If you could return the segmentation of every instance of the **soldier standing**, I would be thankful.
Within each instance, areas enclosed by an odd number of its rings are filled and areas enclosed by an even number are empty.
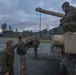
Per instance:
[[[69,2],[65,2],[62,4],[62,8],[65,13],[65,17],[64,15],[63,19],[60,20],[60,26],[62,26],[62,27],[65,33],[66,32],[76,32],[76,8],[72,6],[70,6]]]
[[[23,37],[22,34],[19,34],[18,37],[17,50],[17,52],[19,56],[19,65],[20,71],[20,75],[26,75],[26,68],[27,70],[26,63],[26,50],[29,48],[25,48],[25,44],[22,40]]]
[[[1,71],[2,75],[14,75],[14,70],[13,66],[14,58],[14,50],[16,46],[15,47],[12,40],[10,40],[6,42],[6,48],[2,51],[1,56]]]
[[[34,42],[34,46],[35,58],[38,59],[38,54],[37,53],[40,42],[38,38],[36,37],[32,38],[34,39],[33,42]]]

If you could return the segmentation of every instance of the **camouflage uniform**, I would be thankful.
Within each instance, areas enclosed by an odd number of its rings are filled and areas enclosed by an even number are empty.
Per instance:
[[[28,44],[29,45],[29,48],[34,48],[34,52],[35,52],[35,58],[37,59],[38,58],[37,50],[38,50],[38,47],[40,43],[39,39],[37,37],[29,37],[26,39],[26,45],[27,43],[30,43]],[[30,44],[30,45],[29,44]]]
[[[18,35],[18,40],[19,38],[17,45],[17,52],[19,56],[19,65],[20,71],[19,75],[26,75],[26,68],[27,70],[26,63],[26,50],[29,48],[25,48],[25,44],[22,40],[22,35]]]
[[[13,66],[14,58],[14,49],[15,49],[17,45],[13,46],[14,47],[9,47],[10,44],[14,42],[12,40],[8,40],[6,43],[6,47],[7,46],[1,53],[1,63],[0,61],[1,71],[2,75],[3,75],[7,72],[9,72],[9,75],[14,75],[14,70]]]
[[[37,51],[40,43],[39,39],[35,37],[34,40],[34,46],[35,58],[37,59],[38,58]]]
[[[17,53],[20,55],[25,55],[26,53],[27,48],[25,48],[25,43],[20,39],[19,41],[18,39],[17,48]]]
[[[72,6],[69,6],[69,8],[67,12],[65,12],[65,14],[64,18],[60,20],[60,26],[62,26],[63,30],[66,32],[70,31],[71,32],[75,32],[76,30],[76,8]]]
[[[65,10],[65,15],[63,19],[60,20],[60,26],[62,26],[64,31],[65,32],[69,32],[67,31],[72,32],[76,32],[76,8],[72,6],[70,6],[68,2],[64,2],[62,6],[62,7],[64,11],[67,6],[68,10],[66,12]],[[60,75],[76,75],[76,55],[72,54],[65,54],[63,50],[62,56],[63,54],[62,59],[62,74]]]
[[[14,51],[10,48],[5,48],[2,53],[1,56],[1,71],[2,73],[9,72],[9,75],[14,75],[14,70],[13,66],[14,58]]]

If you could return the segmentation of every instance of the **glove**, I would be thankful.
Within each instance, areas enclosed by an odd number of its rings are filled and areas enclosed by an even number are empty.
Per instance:
[[[60,24],[63,20],[64,19],[60,19]]]
[[[59,25],[60,26],[62,26],[61,22]]]

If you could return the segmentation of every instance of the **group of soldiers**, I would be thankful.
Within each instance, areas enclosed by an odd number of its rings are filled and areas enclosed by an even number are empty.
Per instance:
[[[34,42],[34,44],[33,46],[33,42],[29,41],[26,41],[26,45],[22,40],[22,35],[19,35],[18,38],[18,43],[14,46],[13,42],[14,41],[10,40],[6,42],[6,47],[3,51],[1,55],[1,75],[14,75],[14,70],[13,66],[14,58],[14,50],[17,46],[17,52],[19,56],[20,66],[21,71],[20,69],[20,75],[26,75],[26,66],[24,62],[26,61],[25,58],[27,56],[25,56],[27,52],[27,49],[31,48],[29,47],[34,47],[36,59],[37,59],[37,51],[39,44],[39,40],[37,38],[34,40],[38,40]],[[60,21],[60,26],[63,28],[64,32],[76,32],[76,8],[72,6],[70,6],[69,2],[65,2],[62,4],[62,8],[65,13],[65,15]],[[61,74],[64,75],[69,75],[63,71],[67,69],[64,67],[66,66],[62,66],[65,68],[61,70],[64,72]],[[64,63],[62,64],[64,65]]]
[[[13,41],[12,40],[8,40],[6,43],[6,49],[5,47],[1,54],[0,61],[0,67],[1,69],[0,74],[3,75],[14,75],[14,69],[13,65],[14,61],[14,49],[16,48],[17,49],[17,53],[19,57],[19,65],[20,71],[19,75],[26,75],[26,68],[27,70],[26,61],[26,54],[28,49],[32,47],[34,47],[35,55],[36,60],[38,56],[37,53],[37,51],[39,44],[40,43],[38,38],[36,37],[30,37],[28,40],[27,38],[25,43],[22,39],[23,38],[22,34],[19,34],[18,37],[18,43],[14,45]]]

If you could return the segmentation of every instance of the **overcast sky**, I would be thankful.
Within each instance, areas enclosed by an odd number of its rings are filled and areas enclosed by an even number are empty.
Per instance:
[[[35,11],[36,8],[39,7],[46,9],[52,10],[55,11],[62,13],[64,13],[61,8],[62,3],[66,1],[70,2],[72,4],[70,5],[76,6],[76,0],[0,0],[0,27],[2,23],[7,23],[7,25],[11,25],[13,29],[18,28],[20,31],[25,30],[29,30],[38,31],[39,29],[39,25],[40,13]],[[41,28],[42,29],[46,28],[48,25],[48,29],[51,29],[58,26],[59,24],[59,22],[60,18],[44,14],[41,14],[42,21]],[[0,30],[1,32],[1,27]]]

